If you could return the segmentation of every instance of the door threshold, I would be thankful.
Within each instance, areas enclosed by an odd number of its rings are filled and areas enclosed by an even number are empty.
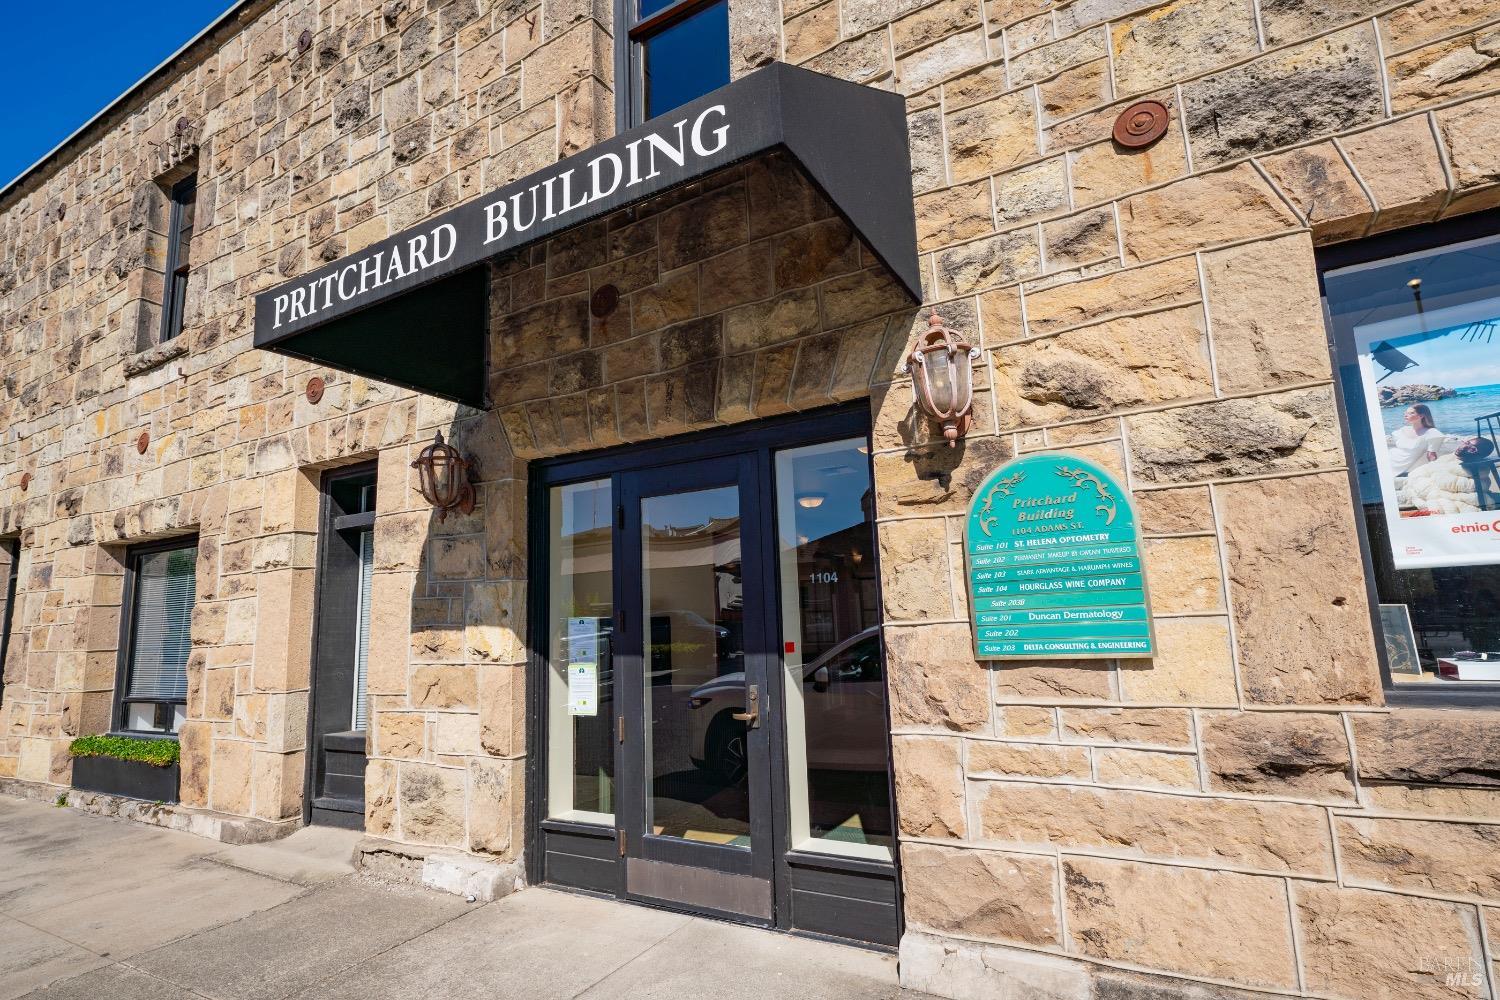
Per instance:
[[[363,809],[356,811],[320,805],[317,800],[312,806],[309,817],[309,825],[325,826],[363,832],[365,828],[365,817]]]
[[[626,857],[626,896],[675,901],[686,910],[720,913],[748,921],[772,921],[774,912],[771,888],[768,882],[750,876],[638,857]]]
[[[629,895],[622,895],[552,882],[541,882],[536,887],[550,891],[616,902],[754,929],[782,935],[848,947],[877,954],[896,955],[898,947],[813,931],[779,926],[773,923],[723,912],[691,907],[665,900]]]

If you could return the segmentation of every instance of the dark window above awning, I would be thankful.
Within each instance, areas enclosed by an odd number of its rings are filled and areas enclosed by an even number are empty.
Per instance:
[[[901,96],[776,63],[661,117],[255,297],[255,346],[479,407],[485,406],[488,281],[483,263],[771,151],[782,150],[816,186],[915,303],[921,296],[904,101]]]

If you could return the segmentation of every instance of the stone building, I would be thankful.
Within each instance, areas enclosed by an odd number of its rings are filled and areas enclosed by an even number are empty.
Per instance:
[[[951,997],[1494,997],[1500,980],[1500,732],[1487,652],[1500,645],[1497,561],[1493,346],[1500,280],[1500,9],[1486,0],[1063,0],[680,0],[246,0],[0,193],[0,570],[7,570],[0,767],[2,789],[242,842],[325,821],[363,828],[365,864],[455,889],[552,883],[899,949],[904,985]],[[978,658],[965,527],[977,488],[1012,459],[1055,452],[1112,475],[1138,523],[1153,643],[1148,657]],[[976,347],[972,425],[953,448],[916,404],[906,359],[933,312]],[[69,750],[75,737],[109,732],[179,742],[174,794],[154,795]],[[470,500],[436,511],[416,468],[438,433],[471,465]]]

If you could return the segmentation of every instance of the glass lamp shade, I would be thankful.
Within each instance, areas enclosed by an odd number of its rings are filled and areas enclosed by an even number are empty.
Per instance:
[[[971,421],[973,396],[973,364],[979,352],[943,323],[935,311],[929,318],[929,328],[909,357],[907,371],[911,374],[918,407],[925,416],[941,425],[944,437],[951,448],[966,432]]]
[[[450,510],[461,509],[463,513],[473,512],[474,494],[468,475],[469,464],[455,448],[444,441],[441,432],[437,432],[433,443],[424,448],[412,465],[418,472],[420,493],[440,514],[440,519],[444,519]]]

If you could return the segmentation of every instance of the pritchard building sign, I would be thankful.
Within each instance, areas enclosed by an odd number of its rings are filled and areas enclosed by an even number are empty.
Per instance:
[[[762,153],[784,148],[917,302],[921,294],[904,109],[901,97],[777,63],[748,76],[675,111],[258,296],[255,303],[255,344],[474,404],[473,393],[397,371],[383,371],[374,355],[383,350],[410,356],[415,331],[405,327],[406,344],[380,343],[336,322],[352,314],[465,271],[487,259],[556,234]],[[420,331],[430,349],[432,336],[461,337],[448,328],[483,322],[482,306],[442,316],[445,329]],[[483,365],[483,356],[451,359]],[[297,339],[315,330],[323,331],[315,339]],[[462,338],[479,342],[470,330]]]
[[[398,236],[260,298],[257,303],[257,339],[265,328],[261,310],[269,302],[269,329],[274,336],[353,310],[409,285],[416,284],[552,234],[600,213],[586,208],[632,200],[635,188],[645,193],[679,181],[662,180],[672,174],[700,175],[728,149],[732,126],[726,104],[715,103],[697,112],[692,118],[663,119],[644,135],[625,142],[620,150],[602,148],[580,163],[577,156],[493,195],[451,211],[429,228]]]

